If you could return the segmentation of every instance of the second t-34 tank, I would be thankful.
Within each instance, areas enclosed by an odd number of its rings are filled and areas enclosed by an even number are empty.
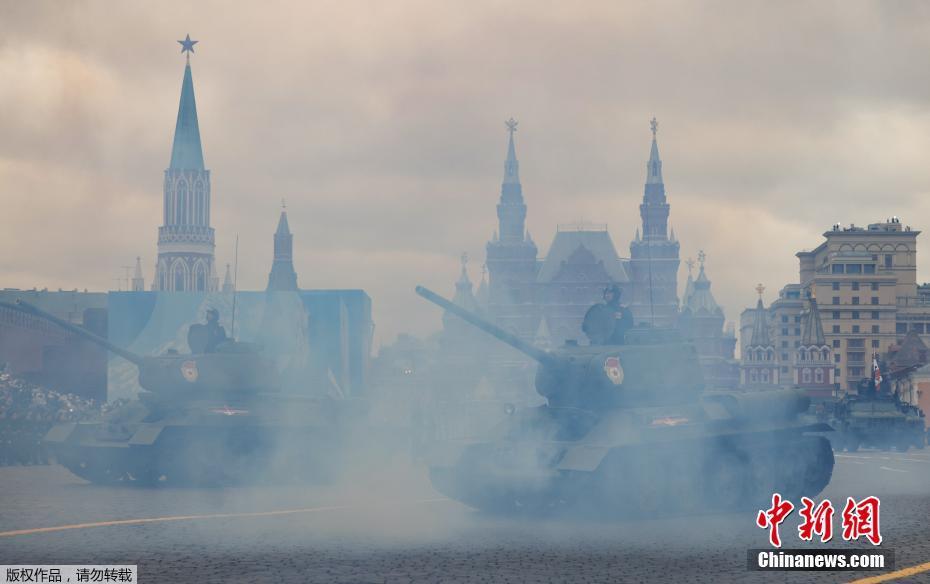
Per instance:
[[[58,424],[49,431],[44,440],[57,461],[80,477],[95,483],[211,485],[254,481],[322,480],[333,475],[341,461],[338,454],[349,436],[354,421],[364,418],[365,406],[359,400],[300,395],[280,391],[280,378],[272,361],[264,356],[259,345],[229,340],[218,324],[216,310],[208,310],[207,323],[191,325],[188,335],[189,355],[171,351],[159,356],[140,356],[22,301],[4,306],[53,322],[64,329],[100,345],[137,366],[141,391],[137,400],[122,404],[96,421]]]
[[[427,456],[433,486],[445,495],[476,508],[492,512],[540,513],[551,511],[589,512],[598,515],[642,516],[736,509],[768,502],[775,491],[790,499],[819,494],[830,481],[835,460],[828,440],[805,432],[830,431],[829,425],[802,423],[798,416],[808,407],[808,399],[799,391],[705,392],[695,348],[671,331],[649,328],[626,329],[620,344],[567,345],[555,351],[543,351],[420,286],[416,293],[538,361],[536,389],[548,401],[545,405],[514,412],[493,434],[474,442],[447,441],[434,444]],[[587,323],[596,338],[617,342],[617,337],[603,332],[610,322]]]

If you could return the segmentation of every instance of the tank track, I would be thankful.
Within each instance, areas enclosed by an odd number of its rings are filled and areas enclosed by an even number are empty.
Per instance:
[[[301,447],[299,453],[277,449],[273,457],[267,454],[274,448],[251,434],[204,435],[203,431],[191,435],[185,432],[174,432],[157,445],[135,446],[115,445],[111,447],[69,443],[49,445],[51,453],[57,462],[82,479],[101,485],[209,487],[253,483],[265,481],[311,483],[328,481],[335,471],[330,460],[330,448],[322,448],[319,457],[314,458],[314,450]],[[295,436],[281,441],[291,445],[306,444]]]
[[[437,490],[470,506],[489,513],[539,515],[565,513],[596,516],[649,517],[707,512],[730,512],[767,504],[774,491],[791,500],[799,500],[801,496],[814,497],[826,487],[832,476],[834,457],[829,441],[819,436],[767,434],[753,437],[742,435],[729,439],[709,440],[697,445],[674,443],[641,445],[613,449],[594,472],[552,472],[534,475],[508,472],[520,466],[501,460],[494,461],[494,444],[475,445],[466,451],[459,465],[453,468],[433,468],[429,474]],[[540,452],[539,459],[545,459],[547,454]]]

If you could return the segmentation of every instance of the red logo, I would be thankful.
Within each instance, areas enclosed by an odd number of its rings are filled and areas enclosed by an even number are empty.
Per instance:
[[[618,357],[612,356],[606,359],[604,366],[604,370],[607,376],[614,385],[620,385],[624,378],[624,373]]]
[[[880,545],[883,539],[879,527],[879,497],[871,496],[857,502],[851,497],[847,497],[847,502],[842,512],[842,538],[847,541],[855,541],[862,537],[866,538],[874,545]],[[814,501],[806,497],[801,497],[802,506],[798,511],[804,521],[797,527],[800,540],[812,541],[815,534],[820,536],[821,542],[829,542],[833,536],[833,522],[834,508],[829,499],[825,499],[815,507]],[[756,520],[757,527],[769,530],[769,539],[772,546],[781,548],[781,539],[779,535],[779,525],[794,511],[794,505],[789,501],[783,500],[780,494],[776,493],[772,495],[772,506],[768,509],[759,511]]]
[[[199,374],[196,361],[192,360],[186,360],[181,365],[180,370],[185,380],[191,383],[197,381]]]
[[[806,497],[802,497],[802,507],[799,512],[805,521],[798,527],[800,540],[812,541],[813,534],[818,534],[822,542],[826,543],[832,539],[833,533],[832,520],[834,512],[832,503],[827,499],[823,500],[815,509],[813,501]]]
[[[757,516],[756,523],[759,528],[769,528],[769,537],[771,545],[777,548],[781,548],[781,541],[778,530],[781,523],[790,515],[795,506],[789,501],[782,499],[780,494],[776,493],[772,495],[772,507],[767,510],[760,510]]]
[[[857,503],[853,498],[849,497],[842,513],[843,529],[842,533],[844,540],[856,540],[864,535],[873,545],[881,545],[882,537],[879,530],[879,510],[880,500],[874,496],[870,496]]]
[[[227,416],[248,415],[249,410],[233,409],[227,405],[222,408],[218,408],[210,410],[213,413]]]

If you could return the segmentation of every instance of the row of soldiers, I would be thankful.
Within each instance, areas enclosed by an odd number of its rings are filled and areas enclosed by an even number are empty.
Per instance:
[[[58,423],[90,419],[100,414],[100,410],[94,402],[72,394],[63,393],[42,387],[14,377],[5,372],[0,372],[0,465],[15,465],[48,464],[48,456],[41,440],[52,426]]]

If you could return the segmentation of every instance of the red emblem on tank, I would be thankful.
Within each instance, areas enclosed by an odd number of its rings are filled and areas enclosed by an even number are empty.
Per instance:
[[[606,358],[604,366],[604,370],[607,376],[614,385],[620,385],[622,382],[624,377],[624,373],[618,357],[613,356]]]
[[[186,381],[193,383],[198,379],[199,375],[197,367],[196,361],[192,360],[187,360],[182,363],[180,368],[182,375]]]

